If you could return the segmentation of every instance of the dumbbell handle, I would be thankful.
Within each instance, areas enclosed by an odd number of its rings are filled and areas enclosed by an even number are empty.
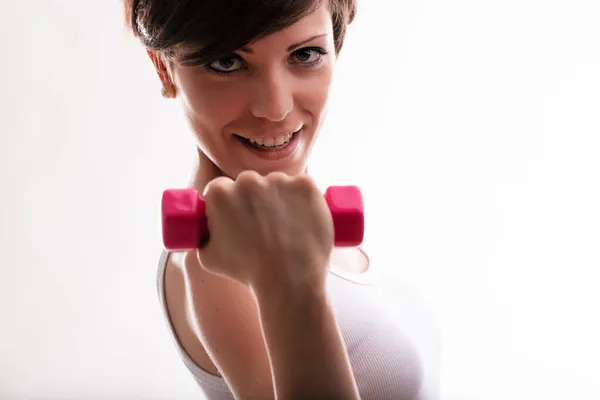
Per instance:
[[[207,242],[209,238],[208,223],[206,215],[206,206],[196,190],[191,188],[183,189],[168,189],[163,192],[161,209],[162,213],[162,234],[164,247],[170,251],[188,251],[198,248]],[[356,246],[362,243],[364,234],[364,216],[362,196],[358,186],[331,186],[326,191],[324,195],[332,216],[334,225],[334,245],[338,247],[347,247]]]

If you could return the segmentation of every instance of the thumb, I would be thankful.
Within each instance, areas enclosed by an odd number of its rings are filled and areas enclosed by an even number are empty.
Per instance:
[[[211,225],[209,215],[209,211],[207,205],[207,195],[210,185],[210,181],[204,185],[203,191],[199,193],[201,199],[204,203],[204,216],[205,220],[202,223],[206,225],[206,230],[204,234],[202,234],[199,244],[195,251],[197,258],[201,267],[205,269],[209,270],[208,266],[211,265],[211,255],[214,251],[212,248],[215,246],[209,246],[211,243],[210,239],[211,237]]]
[[[198,168],[193,185],[198,190],[200,197],[204,202],[204,218],[206,218],[203,222],[206,227],[206,234],[202,235],[198,248],[196,250],[196,255],[202,266],[208,264],[207,253],[210,253],[207,248],[208,244],[210,241],[210,228],[209,217],[210,211],[206,204],[206,196],[211,182],[217,178],[224,175],[214,162],[198,147],[197,149],[198,155]]]
[[[219,243],[215,243],[215,238],[220,238],[222,240],[222,233],[219,233],[219,225],[222,212],[219,212],[219,196],[223,195],[224,191],[230,190],[234,182],[229,178],[225,176],[218,176],[206,184],[200,197],[204,201],[205,213],[206,233],[203,237],[196,251],[196,255],[202,266],[209,269],[214,269],[215,263],[219,257],[219,252],[221,247]],[[210,190],[219,187],[220,195],[217,194],[213,195],[214,191]]]
[[[196,187],[199,192],[200,199],[204,201],[204,214],[205,221],[203,221],[207,228],[207,232],[211,232],[208,225],[208,211],[206,205],[206,196],[211,182],[218,177],[223,175],[220,170],[212,160],[199,148],[198,149],[199,162],[197,176],[195,184]],[[202,237],[199,248],[203,248],[208,243],[209,237],[208,233]]]

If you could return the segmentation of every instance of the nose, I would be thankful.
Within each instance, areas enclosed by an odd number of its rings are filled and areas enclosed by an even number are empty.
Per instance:
[[[251,106],[251,111],[254,116],[276,122],[283,121],[292,110],[294,105],[293,91],[291,79],[284,76],[284,74],[276,74],[272,73],[257,80],[254,89],[254,94]]]

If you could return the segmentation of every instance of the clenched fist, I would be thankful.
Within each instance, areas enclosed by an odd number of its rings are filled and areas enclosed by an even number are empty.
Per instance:
[[[334,243],[334,228],[331,214],[325,199],[312,179],[307,175],[289,176],[276,171],[264,177],[253,171],[243,171],[235,180],[221,176],[213,180],[207,185],[204,195],[210,240],[197,253],[202,267],[212,272],[230,277],[248,286],[255,291],[270,285],[294,287],[309,285],[324,285],[329,259]]]

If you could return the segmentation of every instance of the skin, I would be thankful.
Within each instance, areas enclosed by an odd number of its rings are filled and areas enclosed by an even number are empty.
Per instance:
[[[197,143],[198,159],[192,184],[201,194],[206,188],[207,212],[212,237],[219,237],[193,257],[189,253],[172,259],[167,266],[165,285],[170,316],[180,339],[198,365],[215,374],[223,370],[225,378],[250,380],[247,366],[238,365],[241,359],[253,360],[252,369],[256,374],[255,382],[265,382],[264,377],[272,372],[277,392],[296,391],[310,381],[315,385],[310,393],[346,393],[340,398],[354,398],[357,393],[336,322],[325,295],[325,278],[328,260],[347,271],[362,272],[368,268],[367,257],[358,249],[332,249],[332,225],[322,196],[306,172],[309,156],[325,118],[336,58],[330,12],[324,6],[295,24],[248,45],[249,51],[238,50],[233,56],[215,61],[209,66],[229,74],[219,74],[204,66],[187,67],[166,61],[158,53],[148,52],[162,83],[180,103]],[[260,159],[236,138],[236,134],[249,138],[270,137],[282,132],[291,133],[301,127],[297,149],[288,157],[278,161]],[[223,333],[244,325],[248,342],[229,340],[224,351],[217,324],[222,324]],[[247,343],[263,341],[260,337],[249,338],[261,329],[250,317],[259,314],[269,358],[259,348],[248,347]],[[208,307],[225,298],[230,304],[221,303],[215,317],[208,317],[215,310],[186,308],[190,298],[199,307]],[[244,386],[239,393],[272,392],[273,388]],[[243,287],[250,288],[255,302],[243,293]],[[199,333],[209,323],[213,332]],[[268,359],[275,365],[269,373]],[[208,297],[211,290],[216,292],[213,300]],[[298,315],[295,321],[290,321],[288,315]],[[298,349],[295,343],[303,343],[304,349]],[[212,360],[221,360],[222,365],[215,365]],[[323,365],[329,365],[330,370],[320,370]],[[249,204],[255,212],[247,213]],[[307,314],[301,310],[316,310]],[[305,249],[305,257],[298,256]],[[281,298],[287,301],[270,301]]]
[[[331,16],[325,5],[292,26],[261,39],[247,46],[253,53],[238,51],[231,57],[215,61],[211,66],[218,71],[232,72],[228,75],[218,74],[202,66],[187,67],[166,61],[156,52],[148,52],[162,85],[172,91],[180,104],[197,142],[198,160],[193,176],[193,185],[201,194],[209,183],[217,177],[225,175],[234,179],[244,170],[253,170],[264,176],[277,170],[290,175],[306,173],[310,154],[326,116],[330,90],[335,67],[336,57]],[[297,151],[290,157],[279,161],[265,161],[253,155],[235,138],[234,134],[250,137],[270,136],[268,132],[292,132],[302,125]],[[332,263],[349,272],[358,273],[366,271],[368,267],[368,257],[359,249],[334,248],[331,255]],[[304,43],[292,51],[288,51],[289,46]],[[323,55],[313,49],[321,49],[328,53]]]
[[[196,138],[199,151],[225,175],[234,178],[243,170],[253,170],[263,175],[279,170],[293,176],[306,171],[308,159],[326,114],[335,61],[334,41],[330,14],[324,6],[315,13],[288,28],[264,38],[250,45],[253,55],[239,50],[233,57],[217,60],[212,66],[221,71],[231,71],[230,75],[219,75],[201,66],[188,67],[172,64],[166,65],[157,54],[150,54],[163,84],[174,88],[179,102]],[[243,147],[233,134],[249,137],[270,136],[269,132],[292,132],[303,126],[297,151],[290,158],[279,161],[266,161],[254,156]],[[306,43],[293,52],[286,51],[288,47],[317,35],[321,36]],[[326,55],[320,54],[311,47],[317,47],[326,51]]]

